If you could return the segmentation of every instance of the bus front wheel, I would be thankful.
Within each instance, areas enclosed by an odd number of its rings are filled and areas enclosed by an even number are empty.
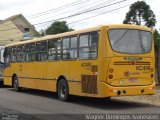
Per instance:
[[[13,87],[16,92],[20,92],[22,89],[23,88],[19,87],[18,77],[16,75],[13,80]]]
[[[61,79],[58,84],[58,92],[57,90],[58,94],[58,98],[62,101],[67,101],[69,97],[69,88],[67,82],[65,81],[67,80]]]

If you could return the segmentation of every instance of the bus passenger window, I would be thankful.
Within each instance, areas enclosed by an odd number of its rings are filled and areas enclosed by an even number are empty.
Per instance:
[[[97,56],[98,52],[98,36],[97,32],[92,32],[94,33],[83,34],[85,35],[80,35],[79,46],[79,59],[96,59],[98,55]]]
[[[57,60],[61,59],[61,39],[56,39],[54,40],[49,40],[48,43],[48,60]]]
[[[92,33],[90,35],[90,40],[91,44],[90,42],[91,46],[91,50],[90,48],[91,52],[90,55],[91,53],[91,59],[96,59],[98,56],[98,33],[96,32]]]
[[[25,45],[20,45],[22,46],[18,46],[17,49],[17,61],[20,62],[25,61]]]
[[[98,34],[96,33],[91,33],[90,36],[90,40],[92,48],[94,45],[95,47],[98,46]]]
[[[36,48],[35,43],[30,43],[32,44],[27,44],[26,47],[26,61],[35,61],[36,59],[35,60],[36,56]]]
[[[17,51],[17,47],[15,46],[16,47],[12,47],[11,50],[10,58],[11,62],[16,62],[16,57]]]
[[[63,49],[68,49],[70,46],[70,38],[64,38],[63,41]]]
[[[70,38],[64,38],[63,41],[63,59],[69,59],[70,57],[69,49],[70,47]]]
[[[80,41],[79,46],[82,47],[88,47],[89,45],[89,35],[81,35],[80,37]]]
[[[77,43],[78,39],[76,35],[75,37],[71,37],[71,40],[70,45],[71,43],[70,48],[70,59],[77,59],[77,50],[78,46]]]
[[[11,53],[10,48],[6,48],[4,52],[4,66],[5,68],[9,66],[10,64],[10,51]]]
[[[47,60],[47,41],[42,41],[44,42],[37,42],[36,47],[36,60],[39,61],[43,61]]]
[[[73,36],[73,37],[64,38],[63,41],[63,59],[67,59],[72,60],[73,59],[77,59],[77,36]]]

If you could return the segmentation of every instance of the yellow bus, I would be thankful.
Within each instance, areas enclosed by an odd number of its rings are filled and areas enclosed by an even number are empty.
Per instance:
[[[155,83],[154,76],[155,78],[154,57],[154,48],[152,30],[149,28],[140,26],[132,25],[105,25],[87,29],[68,32],[60,34],[53,35],[49,35],[44,37],[11,44],[5,46],[4,59],[5,63],[4,78],[4,84],[13,86],[16,91],[21,91],[22,88],[28,88],[48,91],[57,92],[58,98],[63,101],[66,101],[69,97],[69,95],[73,95],[93,97],[102,98],[109,98],[115,96],[127,96],[134,95],[155,94]]]

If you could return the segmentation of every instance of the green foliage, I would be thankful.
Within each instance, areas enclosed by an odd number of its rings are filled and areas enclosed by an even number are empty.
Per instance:
[[[148,5],[143,1],[138,1],[136,2],[130,6],[130,9],[128,13],[126,13],[126,16],[124,21],[122,22],[125,24],[133,24],[140,25],[144,25],[148,27],[152,27],[153,28],[155,26],[156,22],[155,15],[152,10],[151,10],[149,5]]]
[[[160,35],[156,29],[155,28],[154,35],[154,42],[155,46],[159,43],[160,45]]]
[[[40,37],[41,36],[39,32],[38,32],[32,36],[36,37]]]
[[[44,30],[42,28],[39,32],[40,36],[44,36]]]
[[[69,28],[67,24],[66,25],[66,21],[56,21],[52,23],[51,26],[46,29],[46,33],[47,35],[52,34],[65,33],[63,32],[73,31],[73,29]]]

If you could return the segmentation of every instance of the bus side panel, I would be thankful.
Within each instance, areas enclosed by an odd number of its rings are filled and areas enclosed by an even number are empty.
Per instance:
[[[54,86],[53,88],[52,86],[52,90],[50,86],[54,85],[55,83],[55,81],[49,80],[46,78],[46,67],[47,63],[45,62],[30,62],[28,63],[24,63],[22,66],[23,72],[20,74],[19,75],[20,81],[19,79],[19,84],[21,87],[32,88],[42,90],[53,91]]]
[[[100,88],[100,84],[99,84],[102,77],[106,77],[101,75],[104,75],[100,72],[103,72],[99,69],[101,69],[100,65],[101,63],[101,59],[102,55],[103,57],[107,55],[101,50],[106,49],[105,42],[103,41],[105,38],[104,33],[105,35],[105,28],[101,28],[100,32],[99,30],[98,33],[98,58],[95,60],[78,60],[74,62],[68,62],[70,67],[70,76],[69,80],[71,80],[71,82],[69,82],[70,93],[76,95],[82,96],[99,97],[100,95],[100,91],[99,93]]]
[[[95,76],[95,74],[91,71],[91,67],[96,65],[98,68],[98,65],[97,60],[83,60],[79,61],[58,61],[48,62],[47,65],[47,74],[46,78],[49,79],[54,79],[50,81],[56,81],[52,83],[48,83],[51,85],[49,86],[48,84],[48,90],[55,91],[56,91],[56,84],[58,77],[63,76],[64,76],[67,81],[67,82],[69,86],[69,93],[74,95],[87,96],[97,96],[97,94],[93,95],[95,94],[82,93],[82,80],[81,82],[82,75],[91,75]]]
[[[69,74],[70,70],[69,63],[68,65],[67,61],[49,61],[48,63],[47,61],[46,68],[46,73],[45,78],[49,80],[50,81],[51,81],[48,85],[48,90],[51,91],[56,92],[56,88],[57,82],[59,77],[61,76],[65,77],[66,80],[70,79],[69,78]]]
[[[70,68],[70,73],[69,73],[70,75],[69,80],[72,80],[67,83],[69,83],[70,91],[71,94],[83,96],[98,96],[98,89],[97,91],[98,87],[98,60],[79,60],[81,61],[73,62],[69,62]],[[89,89],[85,91],[82,89],[84,89],[83,87],[85,86],[88,85],[88,88],[85,89]],[[90,82],[95,80],[94,78],[96,78],[96,82],[97,83],[91,83],[93,82]],[[93,71],[93,67],[96,68],[96,71]],[[94,90],[95,88],[95,93],[91,92],[94,91],[93,88]],[[95,87],[93,87],[94,85],[92,84],[95,84]]]
[[[4,85],[7,85],[12,86],[12,77],[4,77]]]

